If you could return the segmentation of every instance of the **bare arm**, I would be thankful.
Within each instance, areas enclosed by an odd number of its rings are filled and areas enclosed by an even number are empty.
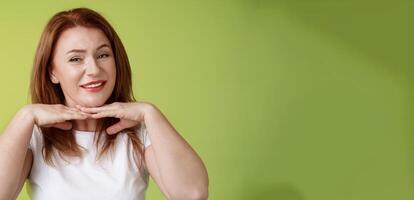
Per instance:
[[[32,132],[34,124],[33,118],[29,111],[25,108],[20,109],[8,125],[4,132],[0,137],[0,200],[12,199],[20,184],[22,171],[26,156]]]
[[[32,167],[33,159],[33,154],[31,150],[32,149],[28,149],[24,163],[22,171],[20,175],[20,178],[18,186],[14,194],[13,199],[17,199],[17,198],[21,191],[24,184],[30,173]]]
[[[8,200],[16,197],[16,193],[20,192],[22,186],[29,173],[32,163],[32,152],[28,150],[34,124],[40,126],[61,128],[66,130],[71,129],[72,124],[67,120],[78,119],[82,120],[87,118],[87,115],[74,108],[70,108],[59,104],[52,105],[40,104],[31,104],[20,109],[8,125],[6,129],[0,137],[0,200]]]
[[[179,134],[173,127],[159,110],[154,106],[150,106],[148,111],[145,115],[145,123],[148,130],[152,145],[148,149],[146,153],[146,161],[148,170],[155,181],[160,187],[164,194],[170,199],[207,199],[208,195],[208,178],[207,171],[201,159],[191,147]]]
[[[119,118],[120,121],[106,129],[108,134],[116,134],[126,128],[135,126],[143,121],[146,125],[151,142],[151,146],[148,147],[145,156],[148,171],[163,193],[168,199],[181,200],[190,200],[195,199],[200,200],[208,198],[208,176],[206,168],[198,155],[169,122],[167,119],[155,105],[147,102],[116,102],[99,107],[86,108],[88,107],[76,106],[82,111],[89,114],[93,118],[112,117]]]

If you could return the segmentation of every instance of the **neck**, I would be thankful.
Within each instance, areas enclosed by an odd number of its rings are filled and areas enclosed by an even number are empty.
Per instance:
[[[84,120],[73,120],[72,123],[72,128],[73,130],[86,131],[94,132],[97,125],[98,120],[96,119],[88,119]]]

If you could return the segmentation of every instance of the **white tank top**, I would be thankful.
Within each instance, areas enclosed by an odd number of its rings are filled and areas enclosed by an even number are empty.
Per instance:
[[[56,167],[49,166],[45,162],[42,155],[43,139],[40,128],[34,125],[32,136],[30,142],[30,148],[33,153],[33,162],[29,178],[28,177],[31,190],[31,199],[36,200],[89,200],[93,199],[106,200],[112,199],[121,200],[144,200],[149,176],[148,171],[141,172],[135,164],[133,158],[133,151],[132,144],[127,145],[128,137],[125,133],[120,132],[115,143],[115,147],[112,160],[109,155],[110,151],[107,152],[108,156],[104,155],[99,161],[95,162],[96,147],[93,141],[95,132],[78,131],[74,131],[74,133],[77,143],[86,149],[83,158],[74,158],[64,157],[71,163],[67,163],[58,156],[55,156],[55,163]],[[145,125],[143,123],[138,134],[146,149],[151,143]]]

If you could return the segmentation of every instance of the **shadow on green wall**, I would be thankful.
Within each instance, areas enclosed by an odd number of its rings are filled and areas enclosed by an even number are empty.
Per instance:
[[[243,200],[250,200],[254,199],[267,200],[304,200],[304,198],[298,188],[291,184],[287,183],[272,183],[266,182],[268,183],[259,182],[261,183],[252,183],[246,184],[240,199]]]
[[[411,36],[414,32],[413,26],[407,26],[414,15],[411,11],[414,6],[414,2],[399,1],[393,2],[391,7],[388,1],[358,1],[354,0],[339,2],[315,1],[295,0],[293,1],[277,1],[277,5],[282,7],[288,11],[304,24],[306,24],[318,31],[334,37],[342,41],[350,47],[372,59],[389,67],[390,72],[394,73],[398,72],[400,76],[412,81],[411,75],[414,71],[412,67],[412,59],[408,59],[412,53],[411,49],[414,42]]]

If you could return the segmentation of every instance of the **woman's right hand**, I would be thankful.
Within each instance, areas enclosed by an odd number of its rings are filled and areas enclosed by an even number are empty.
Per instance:
[[[68,120],[84,120],[88,118],[88,114],[84,113],[78,109],[70,107],[60,104],[31,104],[24,107],[28,109],[29,113],[33,116],[34,122],[37,126],[42,127],[54,127],[65,130],[70,130],[72,127],[72,123]]]

